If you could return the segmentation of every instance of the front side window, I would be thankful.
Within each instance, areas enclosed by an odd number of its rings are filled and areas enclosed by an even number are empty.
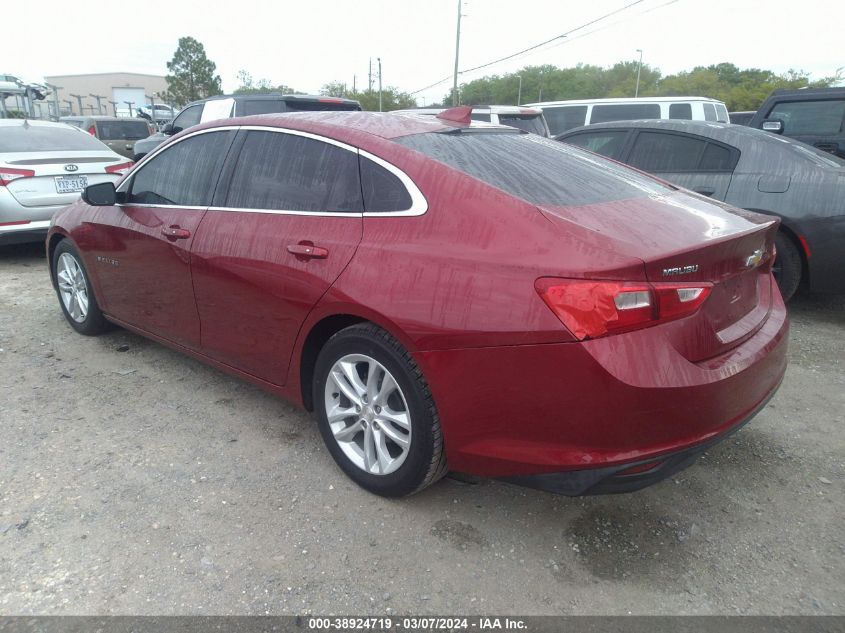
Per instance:
[[[588,106],[583,106],[551,106],[543,108],[543,113],[549,128],[553,135],[559,134],[573,128],[585,125]]]
[[[234,132],[223,131],[199,134],[178,142],[162,151],[146,163],[133,177],[126,200],[127,204],[148,205],[171,205],[189,207],[204,207],[210,205],[218,177]]]
[[[700,158],[706,147],[707,142],[689,137],[666,133],[646,132],[640,132],[637,137],[627,163],[644,171],[653,172],[680,172],[697,170]]]
[[[788,102],[776,104],[767,116],[771,119],[781,119],[784,123],[784,135],[829,135],[842,133],[845,129],[845,100],[821,100],[819,101]]]
[[[363,212],[363,204],[357,153],[325,142],[293,134],[254,130],[248,132],[233,172],[225,205],[230,208],[322,212]]]
[[[563,141],[611,158],[618,158],[620,152],[627,136],[628,132],[624,130],[615,130],[613,131],[608,131],[584,133],[576,134],[567,138],[563,139]]]
[[[688,120],[692,120],[692,108],[690,103],[672,103],[669,108],[669,119]]]
[[[644,103],[626,103],[622,104],[610,104],[594,105],[592,111],[590,123],[597,123],[624,120],[651,119],[657,119],[661,118],[660,105],[655,103],[650,104]]]
[[[198,104],[190,107],[181,112],[174,120],[172,129],[174,134],[193,126],[199,124],[202,112],[203,104]]]

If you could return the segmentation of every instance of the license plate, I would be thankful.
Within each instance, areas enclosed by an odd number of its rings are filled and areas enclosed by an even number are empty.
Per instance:
[[[77,176],[59,176],[55,177],[55,185],[57,193],[77,193],[83,191],[88,185],[87,176],[83,175]]]

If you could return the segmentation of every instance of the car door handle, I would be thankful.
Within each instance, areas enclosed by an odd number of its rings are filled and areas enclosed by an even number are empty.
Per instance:
[[[292,244],[287,246],[287,251],[299,257],[309,259],[324,259],[328,257],[328,250],[324,248],[313,245],[313,244],[300,243],[298,244]]]
[[[715,189],[711,187],[699,187],[692,190],[700,194],[707,196],[711,196],[715,193]]]
[[[190,231],[182,228],[177,225],[171,225],[171,226],[162,228],[161,232],[163,236],[170,240],[186,239],[190,237],[191,235]]]

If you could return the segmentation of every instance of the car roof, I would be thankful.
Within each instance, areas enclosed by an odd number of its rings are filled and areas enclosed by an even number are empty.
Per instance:
[[[0,126],[12,127],[13,126],[22,126],[26,125],[32,127],[42,127],[65,128],[78,129],[65,123],[59,122],[53,122],[34,119],[0,119]]]
[[[212,101],[224,99],[245,100],[266,100],[301,101],[317,101],[339,103],[343,103],[358,104],[359,102],[354,100],[338,97],[333,97],[322,95],[288,94],[276,93],[236,93],[232,94],[217,95],[191,102],[185,106]]]
[[[488,112],[496,114],[534,114],[539,115],[543,113],[541,109],[526,106],[504,105],[472,105],[472,113],[484,113]],[[436,108],[420,108],[396,110],[390,112],[394,114],[418,114],[423,115],[438,114],[450,108],[448,107],[440,107]]]
[[[724,103],[716,99],[697,96],[673,96],[671,97],[661,96],[659,97],[640,97],[632,98],[628,97],[592,99],[579,99],[541,102],[526,104],[529,107],[541,107],[556,105],[588,105],[634,103],[667,103],[696,101],[718,103]]]
[[[66,116],[60,117],[59,121],[80,121],[84,120],[103,121],[129,121],[134,122],[138,121],[142,122],[146,122],[146,120],[138,117],[119,117],[104,115],[70,115]]]
[[[205,128],[231,126],[242,126],[257,125],[295,129],[324,135],[341,140],[348,140],[357,133],[362,133],[388,140],[418,134],[442,132],[460,128],[464,129],[517,132],[513,127],[474,122],[468,124],[446,121],[435,117],[398,114],[394,112],[340,111],[309,111],[307,112],[275,113],[218,120],[199,126]]]

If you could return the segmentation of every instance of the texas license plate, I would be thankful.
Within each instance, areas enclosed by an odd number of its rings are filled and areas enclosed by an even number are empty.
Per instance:
[[[83,191],[88,185],[87,176],[83,175],[77,176],[59,176],[55,177],[55,185],[57,193],[77,193]]]

